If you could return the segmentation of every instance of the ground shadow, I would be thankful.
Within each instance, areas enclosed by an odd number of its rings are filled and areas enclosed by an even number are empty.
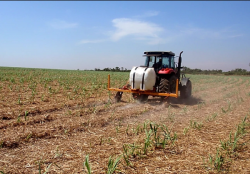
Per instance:
[[[167,101],[163,100],[163,102],[160,98],[156,97],[156,98],[149,99],[143,103],[147,103],[154,106],[159,105],[161,105],[165,102]]]
[[[129,103],[129,102],[122,100],[121,100],[118,102],[125,103]]]
[[[184,99],[186,98],[177,97],[179,98],[170,97],[166,99],[163,99],[163,100],[159,97],[155,97],[151,98],[151,97],[145,101],[142,102],[138,101],[136,103],[144,104],[146,103],[152,106],[166,105],[166,108],[168,105],[172,105],[170,106],[178,108],[181,106],[179,106],[180,104],[185,105],[190,105],[190,106],[199,104],[200,103],[204,102],[204,100],[198,97],[191,96],[191,97]],[[118,101],[124,103],[129,103],[129,102],[122,100]]]
[[[171,105],[173,107],[180,108],[178,105],[174,104],[173,104],[170,102],[168,101],[170,101],[168,97],[168,99],[164,99],[162,100],[161,98],[157,97],[156,98],[152,98],[147,100],[146,103],[152,106],[159,106],[167,108],[168,107]]]
[[[165,103],[165,104],[169,104],[173,107],[178,107],[176,108],[180,107],[178,106],[179,104],[188,105],[194,105],[198,104],[202,102],[204,102],[204,100],[201,100],[203,99],[196,97],[192,96],[186,99],[178,97],[178,98],[169,97],[169,98],[161,100],[162,99],[157,97],[155,98],[149,99],[148,98],[147,103],[153,106],[161,105]]]
[[[169,102],[172,104],[177,104],[192,105],[196,105],[202,102],[204,102],[204,100],[198,97],[190,96],[190,97],[186,99],[184,98],[179,98],[181,97],[177,98],[169,98]]]

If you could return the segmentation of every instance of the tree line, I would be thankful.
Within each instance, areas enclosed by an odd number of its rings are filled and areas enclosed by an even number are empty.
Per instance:
[[[190,74],[213,74],[220,75],[218,74],[225,75],[250,75],[250,72],[245,69],[237,68],[233,70],[225,72],[224,72],[221,70],[203,70],[199,69],[195,68],[197,69],[193,69],[186,67],[185,66],[182,70],[183,73]]]
[[[95,71],[105,71],[118,72],[129,72],[131,71],[123,67],[119,68],[121,67],[116,67],[114,68],[105,68],[101,70],[102,69],[96,68],[95,67]]]
[[[183,67],[181,70],[182,73],[189,74],[205,74],[209,75],[213,74],[218,75],[250,75],[250,71],[248,71],[245,69],[237,68],[233,70],[225,72],[224,72],[221,70],[206,70],[196,69],[198,68],[193,69],[188,67]],[[96,71],[103,71],[120,72],[130,72],[130,68],[129,70],[125,68],[121,67],[116,67],[114,68],[105,68],[101,69],[97,68],[93,69]]]

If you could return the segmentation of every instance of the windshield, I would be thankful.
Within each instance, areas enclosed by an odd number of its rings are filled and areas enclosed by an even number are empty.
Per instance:
[[[153,67],[154,64],[159,62],[160,59],[162,59],[162,67],[165,68],[172,68],[174,69],[175,67],[174,56],[159,57],[153,56],[147,56],[145,62],[145,66],[149,67]]]
[[[169,58],[167,57],[163,57],[162,66],[164,68],[169,68],[170,66],[169,62]]]
[[[163,59],[163,67],[166,68],[170,68],[174,69],[175,67],[174,56],[169,56],[167,57],[162,57]]]

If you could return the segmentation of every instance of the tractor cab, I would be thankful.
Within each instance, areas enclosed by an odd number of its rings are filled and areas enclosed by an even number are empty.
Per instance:
[[[162,51],[147,51],[149,52],[144,52],[145,55],[144,56],[146,57],[144,66],[147,67],[151,68],[151,67],[155,68],[156,72],[156,73],[160,74],[164,74],[165,73],[164,70],[173,70],[171,71],[172,73],[175,68],[175,60],[174,62],[175,54],[173,52],[169,51],[170,52]],[[168,72],[169,74],[169,71]]]

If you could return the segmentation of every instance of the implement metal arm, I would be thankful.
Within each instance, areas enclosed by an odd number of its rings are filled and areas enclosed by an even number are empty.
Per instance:
[[[116,88],[110,88],[110,75],[108,75],[108,90],[111,91],[125,92],[132,93],[136,93],[149,95],[156,96],[165,96],[178,98],[178,87],[179,81],[177,78],[176,83],[176,93],[161,93],[155,92],[152,90],[143,90],[135,89],[137,90],[131,89],[126,89],[120,88],[122,89]]]

